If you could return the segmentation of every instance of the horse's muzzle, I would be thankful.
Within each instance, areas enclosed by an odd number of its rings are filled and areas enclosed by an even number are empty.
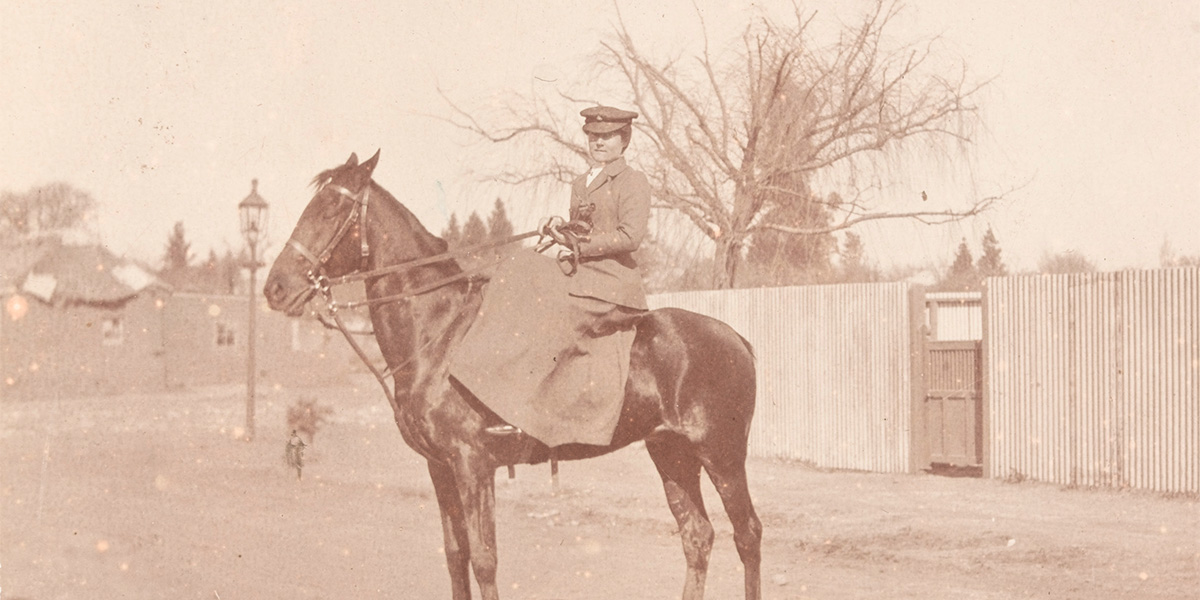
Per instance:
[[[302,315],[304,307],[308,300],[315,294],[315,290],[310,286],[301,284],[297,281],[289,281],[288,277],[272,272],[268,277],[263,289],[263,293],[271,309],[282,312],[293,317]]]

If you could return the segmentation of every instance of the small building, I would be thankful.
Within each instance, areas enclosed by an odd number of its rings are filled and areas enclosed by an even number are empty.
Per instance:
[[[164,383],[169,388],[245,381],[247,360],[248,297],[242,296],[177,293],[166,298],[161,309]],[[270,310],[263,298],[256,297],[256,364],[259,386],[331,383],[342,380],[350,373],[365,372],[366,368],[338,331],[325,328],[316,319],[288,317]],[[357,341],[380,361],[373,336]]]
[[[0,329],[0,367],[3,371],[2,392],[5,397],[49,393],[75,393],[85,390],[93,394],[162,389],[164,384],[161,363],[163,341],[160,312],[169,289],[146,271],[130,261],[121,260],[99,245],[74,245],[46,237],[35,242],[4,248],[5,258],[0,271],[5,310]]]
[[[15,399],[154,391],[191,386],[245,381],[249,298],[224,295],[178,294],[138,264],[119,258],[99,244],[73,245],[54,238],[0,247],[0,296],[5,310],[0,323],[0,399]],[[331,382],[362,368],[338,332],[329,332],[314,320],[292,319],[270,311],[258,300],[257,354],[260,385]]]

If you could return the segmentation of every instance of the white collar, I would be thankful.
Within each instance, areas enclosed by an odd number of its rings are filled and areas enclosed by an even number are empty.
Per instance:
[[[605,165],[601,164],[592,167],[589,171],[586,178],[586,185],[590,186],[595,179],[603,170]]]

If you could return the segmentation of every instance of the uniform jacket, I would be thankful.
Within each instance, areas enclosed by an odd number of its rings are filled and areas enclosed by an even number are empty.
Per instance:
[[[585,173],[572,183],[570,218],[590,221],[593,227],[588,240],[579,244],[579,270],[570,278],[569,291],[571,295],[589,297],[636,309],[647,309],[641,273],[632,254],[640,245],[646,236],[650,213],[650,186],[645,176],[627,165],[623,156],[607,164],[588,186]]]

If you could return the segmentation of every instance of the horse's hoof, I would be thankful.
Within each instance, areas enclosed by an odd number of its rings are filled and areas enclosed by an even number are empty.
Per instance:
[[[515,435],[523,433],[519,428],[509,424],[501,424],[503,425],[498,425],[486,427],[484,431],[489,434],[501,436]]]

